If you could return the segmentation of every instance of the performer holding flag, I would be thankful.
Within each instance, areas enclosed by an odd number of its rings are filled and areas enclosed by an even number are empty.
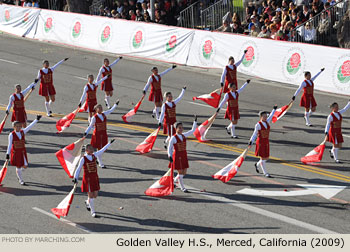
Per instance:
[[[112,67],[120,61],[123,57],[121,55],[120,57],[110,64],[109,63],[109,59],[107,58],[104,59],[104,62],[98,73],[97,80],[98,82],[101,78],[101,76],[104,77],[107,75],[109,75],[109,76],[106,80],[102,82],[101,89],[105,91],[105,103],[108,109],[110,109],[111,108],[110,103],[110,97],[114,96],[113,95],[113,90],[114,90],[112,82]]]
[[[187,155],[186,144],[186,137],[192,135],[196,129],[197,125],[197,115],[195,117],[192,128],[190,131],[183,133],[183,126],[181,122],[175,123],[176,134],[171,137],[169,144],[168,151],[168,155],[170,163],[168,164],[170,169],[172,165],[173,169],[178,171],[178,175],[174,179],[174,184],[179,182],[181,190],[186,193],[188,193],[188,191],[185,187],[183,182],[183,178],[186,174],[189,167]]]
[[[87,210],[91,212],[92,217],[96,217],[94,205],[94,199],[97,199],[98,191],[100,190],[99,179],[97,171],[97,162],[96,164],[97,157],[100,157],[115,140],[113,139],[100,150],[94,153],[94,147],[90,144],[86,144],[86,152],[82,158],[81,158],[77,168],[74,175],[74,179],[72,181],[75,185],[78,181],[80,172],[83,167],[84,172],[82,180],[81,191],[88,193],[88,197],[85,202]]]
[[[15,87],[15,93],[11,95],[9,99],[9,103],[6,110],[6,114],[9,115],[9,112],[13,104],[13,111],[11,121],[12,122],[16,121],[22,123],[22,127],[25,128],[26,126],[27,121],[27,117],[24,104],[25,100],[26,99],[24,99],[27,93],[34,89],[38,81],[37,78],[33,83],[29,85],[26,89],[22,91],[21,86],[22,85],[16,84]]]
[[[259,113],[260,119],[260,121],[255,125],[255,129],[253,134],[250,139],[248,146],[248,148],[251,148],[252,143],[257,139],[256,144],[255,156],[256,156],[260,157],[260,161],[256,163],[255,164],[256,172],[259,173],[259,166],[260,166],[265,176],[271,178],[271,176],[266,170],[266,162],[269,158],[269,139],[270,127],[269,123],[270,123],[277,108],[276,104],[268,117],[267,112],[263,111]]]
[[[226,93],[223,99],[219,105],[217,111],[218,114],[220,110],[224,103],[228,103],[227,108],[224,119],[229,119],[231,122],[226,128],[228,134],[231,134],[231,138],[238,138],[235,134],[235,126],[237,125],[238,121],[240,118],[238,102],[238,98],[240,93],[250,82],[250,80],[247,80],[245,84],[239,89],[237,91],[237,84],[235,83],[230,83],[229,86],[229,92]]]
[[[11,132],[8,137],[8,146],[6,156],[6,161],[10,160],[10,153],[11,155],[11,165],[16,166],[16,173],[20,184],[25,186],[22,176],[22,171],[28,167],[28,161],[26,149],[25,144],[25,136],[30,129],[41,119],[42,115],[37,115],[36,119],[27,127],[22,130],[22,123],[18,122],[13,122],[14,131]]]
[[[163,134],[167,134],[168,136],[166,140],[164,142],[164,147],[167,148],[167,144],[169,141],[171,136],[175,135],[175,130],[173,125],[176,121],[176,105],[182,98],[186,90],[186,86],[184,87],[183,87],[181,92],[179,96],[173,101],[173,97],[171,92],[166,92],[164,95],[165,100],[166,98],[166,102],[162,105],[161,109],[161,113],[159,119],[159,127],[161,127],[163,121]]]
[[[94,127],[93,135],[92,136],[91,140],[91,144],[94,148],[99,150],[103,148],[108,142],[107,127],[107,118],[106,116],[110,114],[115,110],[119,103],[119,99],[117,101],[111,109],[103,112],[103,109],[101,104],[96,105],[95,108],[95,114],[91,119],[90,125],[89,126],[86,130],[84,134],[84,138],[85,137],[89,134],[90,130]],[[97,156],[97,159],[99,164],[101,168],[106,168],[106,167],[102,162],[101,156]]]
[[[306,126],[307,126],[311,127],[312,125],[310,122],[309,118],[314,111],[315,113],[317,104],[315,99],[314,96],[314,81],[325,69],[326,68],[322,68],[319,73],[318,73],[313,77],[311,77],[311,73],[307,71],[304,75],[306,79],[302,82],[292,98],[292,101],[294,101],[296,96],[300,93],[301,89],[303,89],[303,94],[301,98],[300,105],[300,107],[304,107],[305,109],[304,120],[305,118]]]
[[[235,83],[237,87],[238,83],[237,82],[237,67],[240,65],[244,58],[248,50],[244,50],[244,53],[241,59],[235,65],[235,61],[233,56],[230,56],[229,59],[229,64],[224,67],[221,77],[221,87],[225,87],[224,88],[223,92],[225,93],[229,92],[229,87],[228,87],[230,83]]]
[[[162,102],[161,79],[164,75],[173,69],[177,67],[174,64],[173,66],[169,68],[163,72],[159,74],[158,73],[158,68],[153,66],[152,70],[151,70],[153,74],[149,77],[148,81],[143,90],[143,94],[144,96],[151,85],[151,89],[149,97],[149,101],[153,101],[155,103],[155,107],[152,114],[153,119],[155,116],[158,121],[159,119],[159,111],[161,107],[162,103]]]
[[[92,74],[88,75],[88,82],[85,86],[78,107],[80,108],[85,100],[86,97],[85,107],[84,110],[89,112],[88,122],[89,121],[90,123],[91,117],[92,117],[94,113],[94,108],[96,104],[97,106],[97,101],[96,94],[98,85],[104,81],[109,77],[109,74],[104,77],[98,81],[94,83],[94,77]]]
[[[342,114],[348,110],[350,106],[350,100],[345,107],[343,109],[339,110],[339,105],[335,102],[330,105],[331,111],[332,111],[330,115],[329,115],[327,119],[327,123],[325,129],[325,134],[327,137],[327,141],[332,143],[333,147],[330,151],[330,156],[334,159],[336,163],[340,163],[339,159],[338,158],[338,150],[342,147],[342,143],[344,142],[342,134]]]
[[[66,61],[70,58],[64,58],[66,59],[60,61],[53,66],[54,67],[49,67],[49,61],[44,59],[43,64],[43,68],[38,71],[38,75],[36,79],[41,80],[40,84],[39,95],[44,96],[45,98],[45,106],[47,114],[47,116],[52,117],[51,103],[55,102],[55,98],[56,92],[53,83],[53,73],[55,69],[56,68],[65,61]]]

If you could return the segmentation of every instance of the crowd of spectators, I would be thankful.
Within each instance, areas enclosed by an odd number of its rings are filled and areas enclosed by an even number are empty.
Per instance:
[[[233,14],[232,19],[223,20],[223,24],[217,31],[228,32],[243,34],[256,37],[278,40],[291,41],[297,36],[300,37],[298,41],[309,42],[313,42],[316,40],[316,36],[326,34],[332,27],[334,17],[332,17],[332,12],[328,11],[323,12],[320,16],[320,21],[317,23],[308,21],[324,10],[327,10],[337,2],[334,0],[265,0],[258,4],[249,3],[245,10],[245,18],[242,20],[240,16],[236,13]]]

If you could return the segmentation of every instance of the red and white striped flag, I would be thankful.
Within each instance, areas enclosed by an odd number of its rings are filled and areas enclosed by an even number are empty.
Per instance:
[[[215,119],[217,114],[215,113],[214,115],[209,118],[209,119],[204,122],[198,127],[196,129],[194,133],[194,136],[199,140],[197,141],[203,142],[210,141],[206,139],[206,135],[213,123]]]
[[[322,159],[325,148],[325,142],[322,143],[311,151],[305,156],[301,158],[301,162],[305,163],[303,164],[308,164],[313,163],[320,162]]]
[[[85,138],[82,138],[71,144],[56,152],[56,156],[61,165],[66,172],[70,178],[73,178],[75,169],[81,157],[82,153],[81,154],[84,141]]]
[[[168,196],[169,195],[174,191],[174,176],[173,167],[172,167],[164,174],[162,178],[161,178],[146,190],[144,193],[149,196],[156,197]]]
[[[143,154],[151,151],[153,147],[160,129],[160,127],[157,128],[159,129],[157,129],[148,136],[147,137],[145,140],[136,147],[136,151],[137,151]]]
[[[232,179],[238,172],[239,167],[241,167],[247,153],[248,149],[246,149],[243,153],[232,162],[228,165],[219,171],[214,175],[211,176],[215,179],[218,179],[225,183],[226,183]]]
[[[0,172],[0,184],[1,186],[2,182],[6,175],[7,171],[8,160],[6,160],[3,166],[3,167]]]
[[[3,129],[5,124],[8,117],[8,115],[7,113],[0,125],[0,133],[1,133]]]
[[[68,128],[74,119],[77,113],[79,112],[80,108],[79,108],[65,116],[58,121],[57,120],[56,127],[58,131],[57,133],[61,133],[62,132],[67,128]]]
[[[201,100],[208,104],[209,105],[215,108],[217,108],[219,104],[221,98],[222,92],[222,87],[219,93],[219,89],[218,89],[214,91],[209,94],[207,94],[201,95],[197,97],[193,97],[193,101],[197,100]]]
[[[290,103],[280,108],[277,108],[273,116],[272,121],[274,123],[281,119],[292,106],[293,102]]]
[[[87,111],[88,107],[88,105],[86,101],[85,102],[81,107],[78,112],[78,113],[85,112]]]
[[[75,189],[76,191],[77,183],[76,185],[75,183],[73,188],[67,196],[60,202],[56,208],[52,208],[51,210],[56,216],[59,219],[68,215],[69,210],[74,197]]]
[[[136,114],[145,96],[144,94],[139,101],[133,109],[132,109],[127,113],[122,116],[123,121],[126,123],[130,123],[131,118]]]

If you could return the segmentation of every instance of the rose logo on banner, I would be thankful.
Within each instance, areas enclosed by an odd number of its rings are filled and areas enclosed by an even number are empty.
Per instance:
[[[287,70],[290,75],[293,75],[297,73],[301,67],[301,57],[299,53],[294,53],[289,59],[287,65]]]
[[[206,40],[204,43],[203,47],[202,45],[202,49],[203,57],[208,60],[209,60],[213,52],[213,44],[211,40]]]
[[[138,30],[135,34],[133,38],[132,44],[135,49],[139,48],[142,44],[143,40],[143,32],[140,30]]]
[[[337,77],[340,83],[348,83],[350,80],[350,60],[347,60],[343,62],[343,63],[339,68],[337,73]]]
[[[29,14],[27,11],[24,15],[22,23],[26,23],[29,19]]]
[[[73,38],[76,38],[80,36],[81,32],[81,22],[77,21],[76,21],[73,28],[72,33]]]
[[[111,35],[111,30],[110,26],[107,25],[103,30],[103,32],[101,34],[101,41],[102,43],[106,43],[109,39]]]
[[[10,11],[9,10],[5,10],[5,15],[4,13],[5,17],[5,21],[7,22],[10,21],[11,17],[10,16]]]
[[[245,67],[249,67],[254,61],[255,59],[254,48],[251,46],[249,46],[246,48],[247,52],[242,62],[242,63]]]
[[[334,86],[339,90],[344,91],[346,91],[350,89],[350,56],[349,54],[343,56],[338,59],[336,64],[334,65],[332,77]]]
[[[136,27],[130,34],[129,43],[129,47],[131,51],[137,51],[141,49],[145,44],[146,38],[146,34],[143,28],[141,27]]]
[[[176,35],[172,35],[169,40],[166,44],[166,50],[167,52],[171,52],[176,48],[177,44],[177,37]]]
[[[46,21],[44,25],[44,29],[46,33],[50,32],[52,30],[53,26],[53,21],[52,17],[48,17],[46,20]]]

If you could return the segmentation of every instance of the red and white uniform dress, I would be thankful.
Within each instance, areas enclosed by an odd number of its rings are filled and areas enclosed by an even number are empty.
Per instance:
[[[84,171],[81,188],[82,192],[91,192],[98,191],[100,190],[99,179],[97,171],[97,165],[96,160],[97,162],[98,157],[100,157],[110,145],[110,143],[106,145],[100,150],[90,155],[86,153],[85,154],[80,160],[78,166],[78,167],[75,172],[74,177],[77,181],[78,180],[82,167]]]
[[[245,56],[243,53],[243,55],[240,61],[239,61],[233,65],[228,65],[224,67],[221,77],[221,83],[224,83],[224,88],[223,92],[225,93],[229,92],[229,88],[228,87],[230,83],[235,83],[238,89],[237,74],[237,68],[241,63],[243,60]]]
[[[108,91],[112,91],[114,90],[112,82],[112,67],[121,60],[118,58],[108,66],[106,67],[104,64],[100,69],[97,78],[97,80],[100,80],[102,76],[103,77],[107,76],[109,73],[110,75],[106,80],[102,82],[101,86],[101,90]]]
[[[309,80],[304,80],[296,91],[294,95],[296,97],[301,91],[303,88],[303,94],[301,98],[300,105],[301,107],[310,108],[318,106],[314,97],[314,80],[319,76],[322,71],[321,71]]]
[[[161,110],[161,114],[159,119],[159,123],[163,123],[163,133],[168,135],[170,136],[176,134],[175,129],[173,125],[176,121],[176,105],[182,98],[185,92],[185,89],[182,89],[182,91],[178,97],[173,101],[171,102],[167,102],[167,101],[162,105]]]
[[[101,149],[108,143],[107,128],[107,118],[106,116],[113,112],[117,106],[115,103],[114,105],[110,110],[102,112],[101,114],[95,114],[92,118],[89,127],[85,130],[86,135],[89,133],[92,128],[94,128],[93,134],[91,140],[91,144],[94,148]]]
[[[268,118],[266,122],[260,121],[256,124],[254,132],[250,140],[253,143],[257,138],[256,145],[255,155],[260,157],[263,158],[268,158],[270,154],[269,153],[269,140],[270,126],[269,124],[271,121],[276,110],[272,110],[272,111]]]
[[[350,101],[343,109],[338,111],[339,112],[333,112],[329,115],[327,119],[327,123],[325,129],[325,133],[328,133],[328,136],[327,141],[330,142],[334,144],[338,144],[344,142],[342,134],[342,114],[349,109],[350,105]]]
[[[17,121],[23,123],[25,123],[27,121],[27,117],[25,109],[24,100],[25,95],[34,87],[35,87],[36,83],[32,83],[24,90],[20,93],[15,93],[9,97],[9,103],[6,110],[9,112],[13,104],[13,111],[11,119],[11,122]]]
[[[234,92],[227,92],[224,97],[222,101],[220,102],[219,107],[220,109],[227,101],[227,107],[224,119],[230,119],[228,120],[232,121],[240,119],[239,109],[238,100],[240,92],[248,85],[247,81],[241,88]]]
[[[13,131],[9,134],[8,139],[8,143],[7,154],[10,155],[11,159],[11,165],[15,166],[18,168],[28,165],[28,161],[26,149],[25,144],[25,135],[38,121],[39,120],[34,120],[31,124],[24,129],[19,131],[20,132]]]
[[[175,134],[175,135],[171,137],[169,144],[168,151],[168,157],[172,157],[173,159],[173,163],[169,163],[169,169],[173,164],[173,168],[176,170],[181,170],[189,168],[187,154],[186,137],[187,137],[193,134],[197,126],[197,122],[194,122],[191,130],[182,134]]]
[[[164,99],[162,97],[161,82],[161,78],[167,73],[173,69],[171,66],[170,68],[169,68],[163,72],[157,75],[153,74],[149,77],[148,81],[144,88],[144,90],[146,93],[148,89],[151,85],[151,89],[149,97],[149,101],[160,102]]]
[[[38,71],[38,74],[37,79],[40,79],[40,82],[39,95],[44,96],[46,96],[55,95],[56,93],[53,83],[53,73],[56,67],[63,63],[64,61],[65,60],[61,60],[52,67],[47,68],[43,68]]]
[[[96,94],[98,86],[101,83],[107,79],[107,76],[105,76],[105,77],[98,81],[99,82],[88,83],[85,85],[83,93],[80,100],[80,102],[82,105],[86,97],[85,107],[84,105],[84,110],[90,112],[94,112],[94,106],[97,105],[97,99]]]

